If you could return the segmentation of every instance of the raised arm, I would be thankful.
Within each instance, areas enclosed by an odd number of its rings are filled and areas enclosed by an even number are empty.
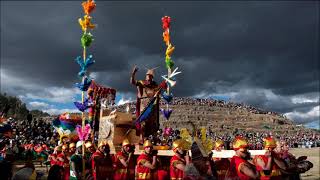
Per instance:
[[[128,167],[129,163],[129,162],[131,159],[132,153],[129,153],[129,156],[127,160],[126,161],[122,158],[119,159],[120,161],[123,165],[123,166]]]
[[[273,157],[273,161],[277,164],[279,168],[283,170],[287,170],[288,168],[286,164],[283,159],[280,158],[279,155],[275,154],[277,153],[272,152],[274,159]]]
[[[258,179],[259,177],[259,173],[252,168],[250,167],[251,166],[245,163],[244,163],[240,165],[240,171],[244,174],[248,176],[253,179]]]
[[[272,152],[268,151],[264,154],[268,157],[268,160],[266,164],[260,157],[257,157],[256,162],[256,164],[262,168],[264,170],[271,170],[272,158],[271,153]]]
[[[138,70],[138,67],[137,69],[136,64],[133,68],[131,75],[130,82],[131,84],[136,85],[136,83],[137,83],[135,79],[135,75]]]

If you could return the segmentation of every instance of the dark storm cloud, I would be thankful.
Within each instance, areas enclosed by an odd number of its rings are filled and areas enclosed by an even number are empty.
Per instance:
[[[319,92],[318,47],[318,27],[319,13],[315,2],[137,2],[121,2],[98,1],[96,10],[93,14],[93,22],[99,25],[93,32],[95,39],[89,53],[94,55],[96,63],[89,69],[97,74],[99,83],[113,87],[124,93],[133,94],[136,89],[129,84],[130,71],[133,65],[137,64],[140,69],[138,73],[138,78],[144,78],[145,67],[153,67],[160,66],[156,74],[161,75],[166,73],[164,66],[164,54],[165,48],[162,40],[161,17],[169,14],[172,18],[172,26],[171,31],[172,41],[176,48],[172,58],[183,73],[177,79],[179,84],[173,89],[175,96],[192,96],[201,92],[209,94],[216,93],[240,92],[239,89],[267,89],[284,98],[286,103],[271,101],[267,104],[261,103],[269,100],[258,93],[247,94],[251,98],[235,99],[281,112],[288,112],[298,107],[291,104],[288,98],[295,95]],[[81,30],[76,20],[83,15],[81,7],[79,2],[31,2],[1,2],[1,67],[28,81],[35,81],[44,86],[58,86],[71,87],[73,83],[78,82],[77,74],[79,67],[74,60],[77,56],[82,54],[80,43]],[[279,107],[274,103],[281,103]]]

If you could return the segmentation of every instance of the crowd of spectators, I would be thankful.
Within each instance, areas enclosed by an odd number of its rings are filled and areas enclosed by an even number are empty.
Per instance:
[[[9,159],[15,160],[19,159],[24,160],[28,158],[34,158],[33,150],[29,151],[31,147],[48,147],[48,149],[56,146],[59,139],[59,135],[54,130],[50,122],[47,122],[43,120],[36,120],[32,121],[24,120],[20,120],[18,121],[12,118],[8,118],[6,123],[11,125],[12,130],[11,137],[2,136],[0,139],[0,160],[4,153]]]
[[[285,116],[276,112],[262,110],[258,108],[248,105],[241,103],[236,103],[229,101],[220,100],[212,99],[202,99],[198,98],[182,97],[174,97],[170,105],[182,105],[199,106],[216,107],[227,108],[231,110],[243,110],[251,113],[258,114],[267,114],[279,116],[283,117]],[[118,106],[117,107],[118,110],[123,112],[128,111],[135,112],[135,102],[131,102]],[[160,105],[162,106],[167,105],[165,101],[160,100]]]

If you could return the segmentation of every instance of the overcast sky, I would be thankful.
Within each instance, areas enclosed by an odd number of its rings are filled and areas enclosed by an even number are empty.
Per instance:
[[[96,62],[90,69],[91,75],[100,84],[117,89],[117,100],[121,103],[135,99],[135,88],[129,84],[130,71],[135,63],[139,68],[137,78],[144,78],[145,68],[159,66],[156,72],[156,80],[160,81],[160,76],[166,74],[164,59],[165,48],[162,38],[161,16],[170,15],[172,22],[170,31],[172,42],[176,48],[172,58],[183,73],[177,77],[177,84],[173,90],[174,96],[188,96],[205,98],[212,97],[224,98],[236,102],[248,104],[267,110],[283,113],[296,122],[319,124],[319,2],[292,1],[276,2],[271,1],[265,2],[190,2],[125,2],[97,1],[97,8],[92,15],[94,23],[99,25],[92,33],[95,40],[87,52],[93,55]],[[72,102],[79,99],[80,91],[73,88],[73,84],[79,81],[77,74],[80,66],[73,60],[83,52],[79,42],[82,32],[77,20],[83,16],[81,1],[63,2],[52,1],[42,2],[37,1],[21,2],[1,2],[1,91],[21,97],[30,109],[40,109],[50,113],[60,113],[74,109]]]

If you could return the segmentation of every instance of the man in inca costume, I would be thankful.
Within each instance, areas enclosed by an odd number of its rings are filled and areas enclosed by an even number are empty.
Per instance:
[[[159,91],[161,88],[164,89],[166,88],[166,83],[163,81],[158,87],[158,84],[153,80],[154,76],[154,68],[147,71],[145,80],[135,80],[135,75],[138,70],[138,69],[135,65],[134,67],[131,76],[130,82],[137,87],[137,93],[136,114],[137,119],[143,111],[145,109],[152,98],[156,97],[155,104],[152,111],[151,115],[140,125],[138,122],[137,127],[137,135],[140,135],[140,139],[141,143],[143,142],[144,138],[144,137],[148,137],[150,135],[154,135],[159,128],[159,104],[160,96],[159,98],[160,91]]]

